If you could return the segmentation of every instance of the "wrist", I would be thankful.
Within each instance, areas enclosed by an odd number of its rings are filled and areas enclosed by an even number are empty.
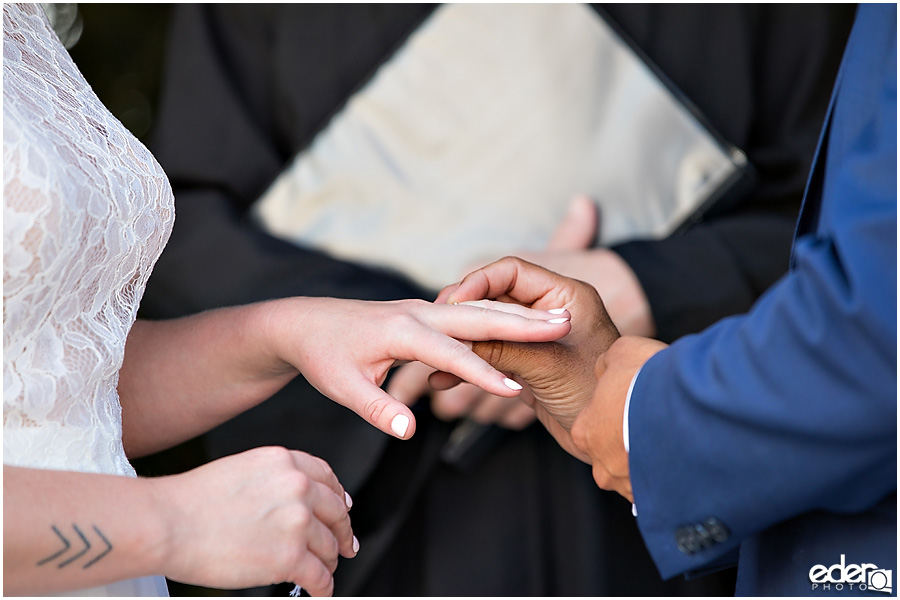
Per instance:
[[[305,332],[313,315],[314,307],[318,299],[301,297],[292,297],[262,302],[247,306],[248,312],[245,326],[247,343],[256,350],[256,355],[260,363],[253,369],[257,372],[278,377],[296,375],[302,366],[294,364],[298,353],[291,350],[297,346],[297,340],[308,337]]]
[[[177,491],[177,476],[152,478],[138,478],[139,485],[143,487],[142,497],[147,499],[145,509],[140,512],[140,518],[134,520],[142,527],[137,538],[141,541],[140,555],[146,563],[148,573],[168,576],[173,572],[172,564],[180,560],[178,550],[184,546],[178,541],[179,533],[183,533],[185,528],[179,524],[184,522],[183,517],[184,506]]]

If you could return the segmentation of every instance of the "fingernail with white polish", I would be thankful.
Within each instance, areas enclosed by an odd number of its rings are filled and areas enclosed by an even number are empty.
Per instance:
[[[554,324],[558,324],[567,322],[569,320],[566,316],[562,318],[557,318],[549,320],[548,323]]]
[[[391,430],[399,437],[404,437],[407,431],[410,422],[409,418],[405,415],[396,415],[391,422]]]
[[[348,509],[350,509],[351,508],[353,504],[351,496],[345,491],[344,493],[345,495],[345,503]]]
[[[551,314],[561,314],[565,312],[567,310],[564,308],[554,308],[556,309],[551,309],[547,311]]]
[[[353,539],[353,549],[354,553],[358,553],[360,546],[359,542],[356,536],[354,536]]]
[[[515,381],[509,378],[505,378],[504,381],[505,385],[509,388],[516,391],[522,390],[522,386]]]

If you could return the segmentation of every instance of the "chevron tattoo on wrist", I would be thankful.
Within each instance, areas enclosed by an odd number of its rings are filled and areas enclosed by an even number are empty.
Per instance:
[[[58,559],[62,561],[57,564],[58,569],[65,567],[84,557],[88,560],[82,565],[82,569],[86,569],[95,564],[112,550],[113,546],[96,525],[92,526],[93,531],[106,547],[99,553],[90,557],[86,556],[93,546],[86,535],[73,523],[72,528],[78,537],[76,542],[78,550],[74,555],[66,556],[69,551],[73,549],[72,544],[54,524],[51,527],[56,536],[62,541],[63,545],[61,549],[37,562],[37,566],[42,566]]]

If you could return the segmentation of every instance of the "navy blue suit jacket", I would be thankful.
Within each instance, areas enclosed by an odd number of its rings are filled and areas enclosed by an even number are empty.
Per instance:
[[[837,584],[814,590],[809,571],[816,565],[868,564],[896,572],[897,374],[897,202],[896,5],[862,5],[844,56],[798,225],[790,271],[745,315],[726,319],[702,333],[681,339],[646,363],[634,385],[629,414],[630,464],[639,528],[663,577],[698,571],[734,558],[739,550],[738,594],[791,595],[840,592]],[[842,585],[844,593],[859,593],[859,586]]]

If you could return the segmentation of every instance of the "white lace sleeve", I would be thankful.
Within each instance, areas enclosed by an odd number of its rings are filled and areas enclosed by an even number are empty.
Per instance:
[[[172,193],[165,174],[148,151],[103,107],[47,24],[39,4],[21,5],[3,4],[3,226],[4,230],[3,323],[3,457],[6,464],[133,475],[121,446],[121,411],[116,390],[126,340],[152,267],[168,238],[174,217]]]

